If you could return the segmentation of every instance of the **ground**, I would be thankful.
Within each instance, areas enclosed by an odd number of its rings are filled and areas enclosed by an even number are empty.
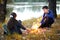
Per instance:
[[[30,34],[30,33],[26,35],[27,34],[20,35],[16,33],[15,33],[11,35],[9,34],[10,35],[5,35],[1,34],[3,35],[0,34],[0,40],[60,40],[60,18],[58,17],[55,21],[55,22],[52,26],[52,28],[48,29],[50,30],[47,30],[41,34],[37,34],[33,33],[35,34]],[[1,31],[0,30],[0,32],[1,32]]]

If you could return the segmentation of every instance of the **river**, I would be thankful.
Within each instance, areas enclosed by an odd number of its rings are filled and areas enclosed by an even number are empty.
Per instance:
[[[33,18],[37,18],[43,15],[43,11],[42,8],[44,5],[48,5],[49,4],[45,2],[37,3],[39,2],[34,3],[36,2],[33,3],[23,2],[19,3],[18,3],[7,5],[9,7],[13,7],[13,11],[11,12],[15,12],[17,14],[17,18],[15,19],[19,20],[23,20],[21,21],[26,20]],[[60,14],[60,4],[57,4],[57,9],[56,7],[57,13],[58,14]]]

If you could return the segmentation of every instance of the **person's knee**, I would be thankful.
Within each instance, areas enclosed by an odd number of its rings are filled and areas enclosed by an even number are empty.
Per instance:
[[[17,31],[18,34],[22,34],[22,32],[20,29],[18,30]]]

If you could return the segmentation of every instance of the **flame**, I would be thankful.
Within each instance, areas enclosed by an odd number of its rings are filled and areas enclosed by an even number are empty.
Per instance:
[[[39,28],[41,24],[40,25],[40,20],[42,19],[37,19],[37,22],[33,22],[33,24],[30,30],[30,33],[38,34],[42,34],[43,31],[46,31],[46,29]]]
[[[40,23],[36,22],[38,23],[34,22],[33,23],[33,24],[31,28],[31,32],[29,33],[35,33],[39,32],[39,29],[38,29],[40,25]]]
[[[37,22],[33,22],[32,29],[38,30],[36,29],[38,29],[40,25],[40,20],[42,19],[37,19]]]
[[[32,29],[38,30],[37,29],[39,28],[40,24],[38,23],[33,22],[33,24]]]

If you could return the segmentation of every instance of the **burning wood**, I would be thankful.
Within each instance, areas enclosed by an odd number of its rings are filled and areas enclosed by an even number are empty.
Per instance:
[[[45,29],[39,28],[41,24],[40,25],[40,20],[42,19],[37,19],[37,22],[33,22],[31,29],[29,29],[29,27],[27,32],[31,34],[41,34],[45,31],[47,30],[44,28]]]
[[[30,30],[29,28],[28,32],[31,34],[41,34],[45,31],[47,30],[45,29],[39,28],[40,24],[41,23],[36,23],[34,21],[32,26]]]

